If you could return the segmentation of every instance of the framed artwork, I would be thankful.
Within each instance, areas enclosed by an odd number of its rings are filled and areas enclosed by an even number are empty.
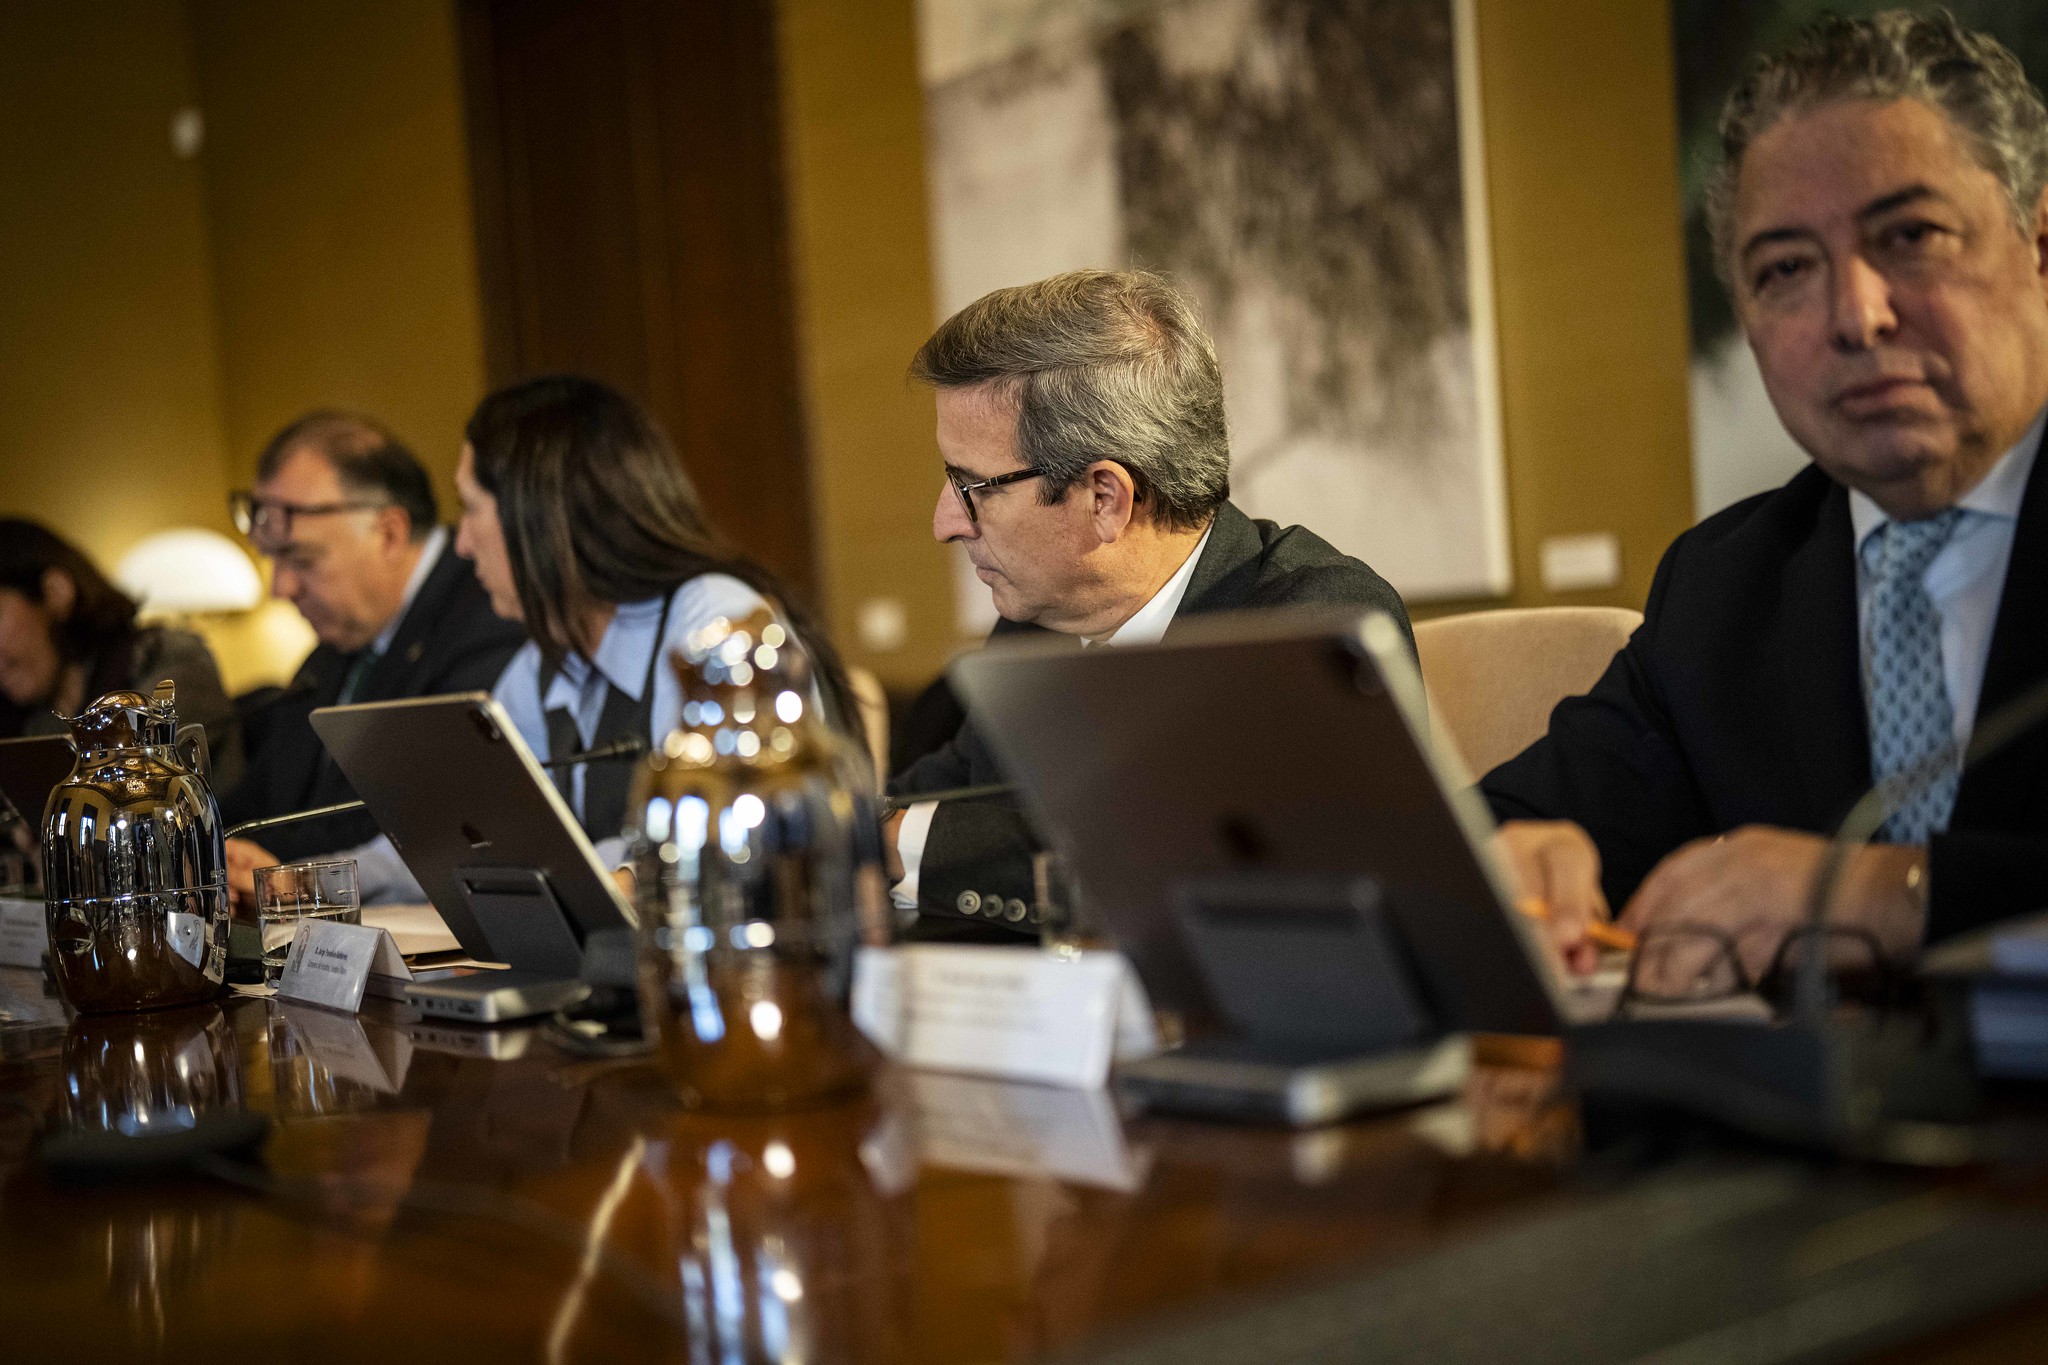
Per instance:
[[[1168,272],[1195,295],[1222,357],[1233,452],[1233,499],[1250,515],[1303,525],[1374,566],[1411,600],[1503,594],[1511,583],[1470,0],[919,0],[936,295],[941,318],[990,290],[1075,268],[1141,266]],[[961,627],[971,632],[993,619],[984,587],[963,573]]]

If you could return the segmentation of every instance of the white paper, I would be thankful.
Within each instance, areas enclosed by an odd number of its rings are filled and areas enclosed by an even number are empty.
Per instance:
[[[0,899],[0,966],[39,968],[48,943],[46,909],[43,901],[6,897]]]
[[[1114,1049],[1127,965],[1118,953],[1094,952],[1066,955],[991,946],[922,944],[891,950],[863,950],[855,968],[854,1019],[885,1052],[912,1066],[1083,1088],[1103,1086]]]
[[[1114,1038],[1114,1059],[1119,1062],[1135,1061],[1157,1055],[1160,1050],[1155,1020],[1148,996],[1129,959],[1118,954],[1122,965],[1120,995],[1117,1003]]]
[[[294,937],[277,989],[277,996],[353,1013],[359,1008],[370,974],[408,975],[402,956],[388,932],[380,928],[329,921],[302,921]]]
[[[849,1005],[854,1022],[876,1047],[893,1060],[901,1060],[903,1047],[902,957],[910,948],[861,947],[857,949]]]
[[[388,930],[401,953],[409,956],[459,951],[461,945],[431,904],[390,904],[361,907],[361,923]]]

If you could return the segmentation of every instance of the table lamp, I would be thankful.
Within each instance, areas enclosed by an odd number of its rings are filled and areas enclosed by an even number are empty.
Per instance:
[[[262,582],[249,556],[224,534],[200,528],[177,528],[154,533],[137,544],[120,559],[114,577],[119,588],[139,603],[144,613],[153,617],[248,611],[258,605],[263,596]]]

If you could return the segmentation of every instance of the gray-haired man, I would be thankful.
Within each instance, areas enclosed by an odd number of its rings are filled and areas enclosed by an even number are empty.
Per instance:
[[[1229,454],[1221,375],[1212,344],[1189,302],[1166,279],[1150,273],[1083,271],[989,294],[946,321],[919,351],[910,374],[936,390],[937,438],[947,475],[934,512],[934,536],[963,545],[1002,617],[996,636],[1044,629],[1106,646],[1158,641],[1178,619],[1205,613],[1317,602],[1377,607],[1408,623],[1400,598],[1375,572],[1303,529],[1250,519],[1228,502]],[[892,822],[889,844],[900,857],[898,902],[923,910],[922,933],[936,937],[1007,936],[1022,928],[1034,840],[1014,804],[1002,799],[915,804]],[[900,796],[1003,781],[993,755],[968,725],[951,742],[898,775],[890,790]]]
[[[1573,955],[1585,958],[1581,926],[1607,904],[1627,905],[1624,922],[1675,947],[1638,960],[1678,968],[1656,988],[1683,991],[1760,976],[1803,920],[1829,833],[1873,781],[1895,786],[1898,804],[1882,832],[1847,863],[1835,920],[1855,938],[1902,959],[1926,942],[2048,903],[2048,735],[2033,733],[1961,773],[1954,756],[1989,717],[2048,675],[2048,476],[2038,455],[2048,399],[2048,109],[2009,51],[1946,16],[1895,11],[1860,20],[1824,19],[1786,53],[1755,65],[1723,111],[1724,165],[1709,202],[1720,263],[1776,412],[1815,462],[1782,488],[1729,508],[1678,539],[1660,566],[1642,627],[1590,695],[1560,705],[1543,740],[1484,779],[1508,849]]]

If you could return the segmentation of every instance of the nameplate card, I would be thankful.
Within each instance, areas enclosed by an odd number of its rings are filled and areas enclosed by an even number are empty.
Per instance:
[[[0,966],[43,966],[43,952],[49,948],[49,918],[41,900],[24,900],[18,896],[0,896]]]
[[[46,908],[42,900],[0,896],[0,966],[39,968],[48,943]]]
[[[410,972],[389,932],[370,926],[308,921],[301,923],[294,937],[277,987],[276,996],[351,1013],[358,1011],[372,974],[410,979]]]
[[[885,1053],[910,1066],[1089,1089],[1102,1087],[1117,1049],[1120,1016],[1129,1017],[1127,982],[1136,985],[1122,956],[1111,951],[1061,954],[1006,947],[926,944],[889,949],[863,949],[856,964],[853,1007],[855,1021]]]

